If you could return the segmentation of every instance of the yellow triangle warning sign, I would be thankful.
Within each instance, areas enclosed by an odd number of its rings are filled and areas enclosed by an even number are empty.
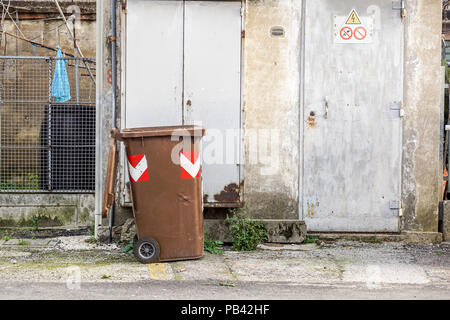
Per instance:
[[[346,24],[361,24],[360,18],[359,17],[355,9],[353,9],[349,16],[349,17],[346,22]]]

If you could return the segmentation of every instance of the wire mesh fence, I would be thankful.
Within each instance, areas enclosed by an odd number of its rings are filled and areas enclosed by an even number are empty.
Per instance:
[[[67,58],[62,59],[46,57],[0,57],[0,192],[93,192],[95,188],[95,127],[96,123],[95,100],[95,59]],[[60,67],[65,71],[61,80]],[[65,88],[61,92],[61,82]]]

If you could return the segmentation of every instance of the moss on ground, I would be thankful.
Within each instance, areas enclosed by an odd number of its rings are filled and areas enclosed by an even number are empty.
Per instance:
[[[24,248],[20,248],[20,250],[14,247],[14,250],[8,249],[1,249],[5,251],[7,250],[19,252],[30,252],[31,254],[25,257],[19,255],[17,259],[21,266],[28,268],[43,268],[47,269],[63,267],[76,264],[80,266],[87,265],[103,266],[118,263],[137,263],[133,255],[117,252],[109,252],[101,250],[67,251],[51,250],[53,251],[40,251]],[[9,264],[12,257],[8,254],[3,257],[0,256],[0,265],[5,263]]]

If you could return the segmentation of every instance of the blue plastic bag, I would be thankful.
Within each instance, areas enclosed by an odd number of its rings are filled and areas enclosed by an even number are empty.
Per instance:
[[[55,99],[56,102],[65,102],[71,99],[69,82],[67,73],[66,66],[67,61],[63,59],[57,59],[54,74],[51,91],[52,95]],[[57,57],[62,58],[63,56],[59,46],[57,46],[58,51],[57,52]]]

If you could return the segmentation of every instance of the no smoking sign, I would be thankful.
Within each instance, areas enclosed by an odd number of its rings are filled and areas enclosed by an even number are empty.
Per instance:
[[[345,16],[334,16],[334,42],[343,44],[350,43],[355,44],[370,43],[372,42],[373,18],[368,16],[366,17],[361,16],[357,13],[356,9],[352,9],[349,15]]]

